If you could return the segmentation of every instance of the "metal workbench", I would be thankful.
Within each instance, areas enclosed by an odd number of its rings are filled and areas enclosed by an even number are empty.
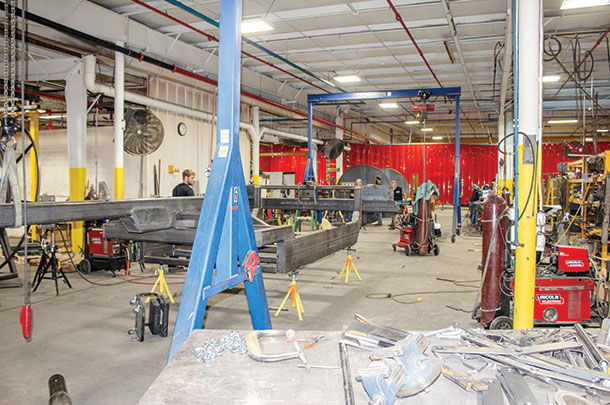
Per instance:
[[[305,404],[345,404],[345,399],[341,369],[312,369],[298,368],[299,360],[295,359],[272,363],[257,362],[245,355],[225,352],[208,364],[195,357],[194,350],[208,338],[217,338],[227,330],[195,330],[174,357],[141,398],[138,404],[200,404],[223,403],[274,404],[278,403]],[[427,390],[415,396],[396,400],[395,404],[445,404],[477,404],[477,393],[465,391],[441,375]],[[340,331],[297,331],[297,338],[311,338],[322,335],[327,338],[306,350],[307,358],[312,365],[340,365],[338,344]],[[355,379],[358,369],[369,366],[368,351],[349,346],[348,350],[355,404],[368,404],[368,398],[361,383]],[[555,390],[559,389],[579,392],[572,386],[559,386],[554,383],[550,385],[525,376],[528,385],[540,404],[548,404]],[[459,344],[456,339],[443,338],[434,335],[427,338],[431,346],[451,346]],[[454,357],[446,356],[444,365],[454,368],[460,368]],[[479,374],[492,378],[497,372],[496,367],[488,367]],[[292,344],[286,343],[286,351],[290,351]],[[510,403],[505,399],[502,403],[499,398],[497,404]],[[240,331],[244,337],[249,331]]]

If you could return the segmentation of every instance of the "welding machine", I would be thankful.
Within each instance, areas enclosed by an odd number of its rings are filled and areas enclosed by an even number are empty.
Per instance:
[[[599,299],[597,293],[598,273],[594,263],[589,260],[589,254],[587,248],[572,246],[543,245],[543,251],[536,267],[534,302],[534,325],[572,324],[590,320],[596,317],[604,317],[596,311],[608,305]],[[507,219],[505,214],[508,210],[504,198],[491,193],[484,203],[483,216],[483,243],[481,267],[482,277],[480,300],[473,310],[473,316],[482,326],[494,329],[512,329],[513,298],[514,292],[514,268],[511,253],[505,236],[508,228]]]
[[[549,263],[537,265],[536,274],[534,300],[534,325],[572,324],[590,320],[597,315],[593,309],[592,304],[598,299],[596,295],[596,274],[589,260],[587,248],[568,246],[556,246],[552,245],[547,252],[550,256]],[[480,322],[485,326],[494,329],[504,329],[512,328],[512,321],[511,316],[513,307],[514,277],[514,269],[505,269],[499,283],[500,295],[493,318],[489,323]],[[492,288],[488,283],[483,283],[483,289]],[[478,313],[479,321],[483,320]]]
[[[441,229],[439,224],[434,220],[435,218],[431,215],[430,204],[425,204],[429,201],[421,200],[423,203],[418,215],[414,215],[410,205],[406,207],[403,214],[397,218],[397,223],[394,228],[400,230],[400,237],[398,242],[392,244],[393,250],[396,251],[397,247],[404,249],[405,255],[418,254],[427,254],[432,253],[438,257],[440,250],[436,240],[441,236]]]
[[[84,258],[77,266],[79,271],[86,274],[92,271],[105,270],[111,271],[113,275],[117,271],[126,269],[127,265],[126,246],[116,241],[109,240],[104,238],[103,229],[94,227],[85,227],[86,236],[84,250]]]

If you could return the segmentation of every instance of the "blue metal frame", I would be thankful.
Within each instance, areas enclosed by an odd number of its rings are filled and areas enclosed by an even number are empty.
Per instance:
[[[407,89],[390,91],[368,92],[341,93],[325,94],[314,94],[308,95],[308,152],[307,163],[305,172],[304,181],[315,180],[315,172],[313,166],[312,133],[313,106],[331,104],[341,101],[416,97],[422,92],[429,92],[430,96],[446,96],[456,100],[456,133],[455,156],[453,210],[452,236],[458,234],[461,228],[462,219],[461,216],[461,204],[460,200],[461,190],[460,149],[460,107],[461,87],[444,88]]]
[[[241,39],[242,0],[221,0],[220,17],[219,75],[218,98],[218,123],[216,152],[197,229],[171,344],[168,362],[173,357],[194,329],[202,328],[208,298],[222,291],[233,288],[243,281],[254,329],[272,329],[260,265],[256,267],[252,281],[247,281],[247,273],[239,263],[244,263],[247,256],[252,250],[258,255],[239,150]]]

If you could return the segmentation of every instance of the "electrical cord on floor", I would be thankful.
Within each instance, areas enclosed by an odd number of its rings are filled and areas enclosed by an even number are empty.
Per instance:
[[[477,283],[481,280],[452,280],[440,278],[436,280],[450,282],[455,286],[471,288],[467,290],[448,290],[426,291],[421,291],[400,293],[396,294],[383,292],[374,292],[366,294],[366,298],[371,299],[391,299],[396,302],[402,304],[414,304],[422,301],[422,298],[418,298],[414,301],[404,301],[397,298],[397,297],[417,295],[443,294],[466,293],[478,292],[478,286],[470,285],[467,283]]]
[[[139,281],[131,280],[127,278],[123,280],[117,282],[109,283],[101,283],[93,281],[84,276],[76,265],[73,260],[73,254],[72,250],[67,248],[67,244],[66,239],[63,232],[57,224],[56,227],[58,229],[63,242],[66,247],[66,251],[68,254],[69,260],[75,271],[82,279],[89,283],[93,285],[100,286],[112,286],[127,283],[139,284],[152,285],[156,282],[143,282]],[[158,277],[155,275],[150,275],[146,276],[141,276],[141,278],[149,278]],[[169,282],[166,284],[183,284],[183,282]]]
[[[73,253],[72,249],[67,247],[68,245],[65,237],[63,232],[59,226],[55,224],[55,226],[59,231],[61,237],[65,247],[68,254],[69,260],[73,267],[76,273],[84,280],[89,283],[93,285],[100,286],[112,286],[124,283],[128,281],[126,280],[110,283],[100,283],[90,280],[86,277],[81,272],[76,265],[73,260]]]

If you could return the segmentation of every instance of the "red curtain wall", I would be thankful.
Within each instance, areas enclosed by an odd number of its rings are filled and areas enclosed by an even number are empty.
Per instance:
[[[366,164],[382,168],[392,168],[402,173],[411,185],[412,174],[418,174],[420,185],[423,180],[424,145],[419,144],[399,145],[372,145],[352,144],[350,152],[343,152],[344,169],[358,165]],[[497,172],[497,147],[493,145],[481,145],[467,144],[461,146],[462,204],[466,204],[472,192],[472,184],[489,184]],[[436,184],[439,189],[441,202],[453,202],[453,184],[455,145],[445,144],[431,144],[425,146],[426,178]],[[296,156],[261,156],[260,161],[260,170],[264,172],[272,171],[287,172],[295,172],[298,182],[303,179],[306,162],[307,149],[296,146],[275,145],[271,146],[261,146],[261,153],[270,152],[282,154],[289,153],[303,154]],[[543,144],[542,161],[542,171],[543,177],[557,172],[557,163],[570,160],[563,155],[563,144],[559,143]],[[319,184],[327,184],[326,157],[320,152],[318,158],[317,176]],[[598,143],[598,152],[610,150],[610,142]],[[335,177],[332,172],[328,177]]]

